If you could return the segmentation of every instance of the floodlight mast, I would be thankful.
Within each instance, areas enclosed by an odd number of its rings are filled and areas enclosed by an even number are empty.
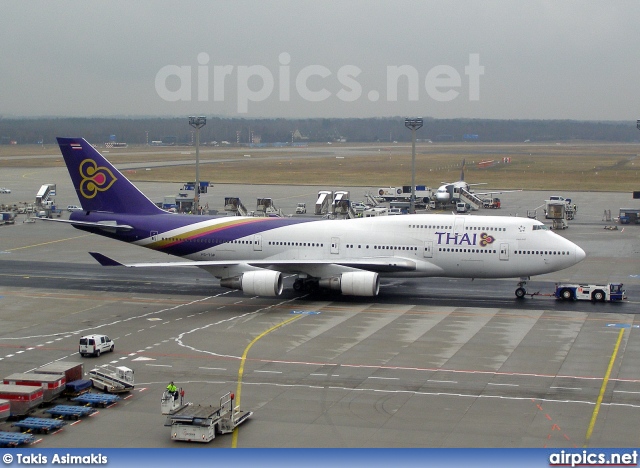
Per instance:
[[[415,164],[416,152],[415,148],[416,142],[416,131],[423,126],[423,118],[405,118],[405,127],[409,128],[412,132],[412,167],[411,188],[411,192],[410,205],[409,212],[413,214],[415,211]]]
[[[206,116],[189,116],[189,125],[196,129],[196,170],[194,192],[194,214],[199,214],[200,209],[199,202],[200,198],[199,196],[200,192],[199,169],[199,144],[200,140],[199,135],[200,128],[206,125]]]

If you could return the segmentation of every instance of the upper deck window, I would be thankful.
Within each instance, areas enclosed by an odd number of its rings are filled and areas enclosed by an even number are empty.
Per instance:
[[[533,228],[534,232],[536,230],[549,230],[549,227],[543,224],[539,225],[534,225]]]

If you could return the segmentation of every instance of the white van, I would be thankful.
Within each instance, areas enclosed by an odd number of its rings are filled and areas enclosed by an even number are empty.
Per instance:
[[[114,343],[107,335],[88,335],[80,338],[79,345],[79,354],[82,356],[91,355],[100,356],[101,352],[114,351]]]

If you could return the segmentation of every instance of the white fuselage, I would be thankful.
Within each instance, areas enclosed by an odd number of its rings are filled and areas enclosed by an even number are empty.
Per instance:
[[[453,183],[441,185],[437,190],[435,196],[437,201],[441,203],[454,202],[460,199],[459,198],[460,190],[462,189],[469,192],[469,184],[463,181],[458,181]]]
[[[574,265],[585,257],[584,251],[573,243],[546,228],[541,222],[526,218],[486,216],[430,215],[417,214],[411,215],[344,220],[323,220],[279,227],[203,249],[184,258],[196,261],[235,261],[247,264],[257,260],[279,263],[278,270],[321,277],[355,269],[341,264],[351,261],[375,260],[379,261],[408,260],[415,268],[403,271],[380,271],[380,276],[413,277],[439,276],[444,277],[497,278],[525,277],[557,271]],[[219,223],[221,219],[213,219],[164,234],[168,236],[178,236],[205,223]],[[138,245],[144,245],[150,242],[145,238]],[[291,267],[281,266],[288,261],[292,261]]]

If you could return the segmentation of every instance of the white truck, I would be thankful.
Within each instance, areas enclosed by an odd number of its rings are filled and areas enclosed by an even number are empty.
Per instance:
[[[593,284],[577,284],[557,283],[554,295],[557,298],[563,300],[590,300],[596,302],[619,302],[627,299],[626,292],[623,288],[623,283]]]
[[[168,398],[174,398],[166,391],[162,401],[162,412],[170,411],[164,425],[171,428],[171,440],[207,443],[214,439],[217,434],[224,434],[231,433],[239,425],[247,420],[254,413],[241,411],[238,407],[233,406],[235,398],[233,393],[228,393],[221,397],[218,406],[208,406],[187,404],[167,401]],[[175,405],[179,408],[174,410],[170,408]]]
[[[409,201],[412,194],[411,186],[403,186],[401,187],[382,187],[378,189],[377,196],[384,201],[392,201],[396,200],[401,201]],[[415,185],[415,198],[416,204],[424,205],[428,204],[433,194],[431,188],[421,185]]]
[[[456,205],[456,212],[459,213],[465,213],[468,211],[469,207],[467,203],[463,202],[457,202]]]
[[[297,214],[306,214],[306,203],[298,203],[295,212]]]
[[[118,367],[107,364],[89,371],[89,377],[92,382],[93,387],[104,391],[108,393],[122,393],[130,391],[134,389],[134,371],[128,367],[118,366]]]

